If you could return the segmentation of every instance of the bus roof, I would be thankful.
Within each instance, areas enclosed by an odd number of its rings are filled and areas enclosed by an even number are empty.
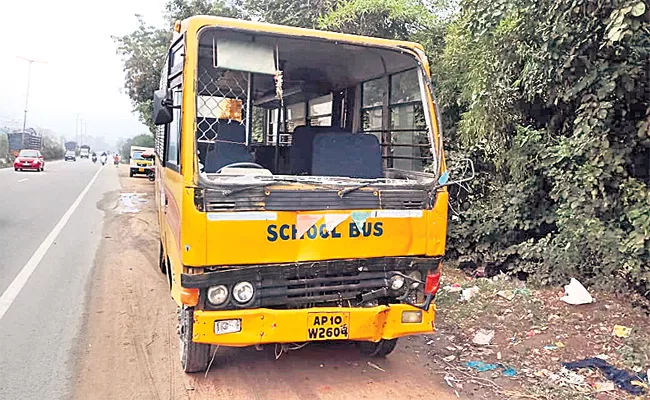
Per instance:
[[[393,40],[327,31],[264,23],[221,17],[201,15],[197,15],[176,23],[175,27],[176,33],[184,33],[187,31],[196,31],[206,26],[222,28],[261,34],[279,35],[286,36],[345,42],[352,44],[371,46],[417,49],[424,52],[424,47],[418,43],[405,41]]]

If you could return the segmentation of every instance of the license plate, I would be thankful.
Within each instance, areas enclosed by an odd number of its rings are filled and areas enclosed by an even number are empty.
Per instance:
[[[144,168],[139,168],[139,172],[144,172]]]
[[[349,334],[349,313],[333,312],[328,312],[326,313],[308,313],[307,331],[308,340],[328,340],[347,339]]]

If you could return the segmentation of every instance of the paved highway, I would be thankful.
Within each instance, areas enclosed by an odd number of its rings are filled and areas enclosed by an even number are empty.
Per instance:
[[[103,213],[97,206],[105,194],[119,189],[117,170],[111,164],[104,167],[86,160],[75,162],[48,162],[44,172],[16,172],[11,169],[0,170],[0,399],[69,399],[72,387],[78,338],[82,326],[86,293],[94,262],[94,255],[101,240]]]

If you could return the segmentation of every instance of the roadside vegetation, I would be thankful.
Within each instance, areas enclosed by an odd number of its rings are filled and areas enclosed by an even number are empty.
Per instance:
[[[125,140],[119,141],[117,145],[120,156],[120,159],[124,162],[128,162],[130,155],[130,150],[131,146],[154,147],[154,139],[152,135],[148,134],[141,134]]]
[[[7,135],[4,133],[0,133],[0,168],[5,168],[10,166],[9,157],[9,149]]]

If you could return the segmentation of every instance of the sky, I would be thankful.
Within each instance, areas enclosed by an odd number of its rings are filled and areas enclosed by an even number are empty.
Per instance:
[[[116,53],[116,46],[111,37],[131,33],[137,26],[136,14],[141,14],[148,24],[164,27],[163,12],[165,0],[114,0],[101,2],[84,0],[1,0],[0,5],[0,50],[0,127],[22,128],[24,106],[27,87],[28,63],[17,57],[23,57],[46,62],[45,64],[33,63],[28,102],[27,127],[46,129],[69,140],[75,138],[79,117],[79,129],[92,136],[103,136],[107,143],[113,144],[120,138],[126,138],[149,131],[132,112],[132,105],[123,88],[124,75],[120,57]]]

